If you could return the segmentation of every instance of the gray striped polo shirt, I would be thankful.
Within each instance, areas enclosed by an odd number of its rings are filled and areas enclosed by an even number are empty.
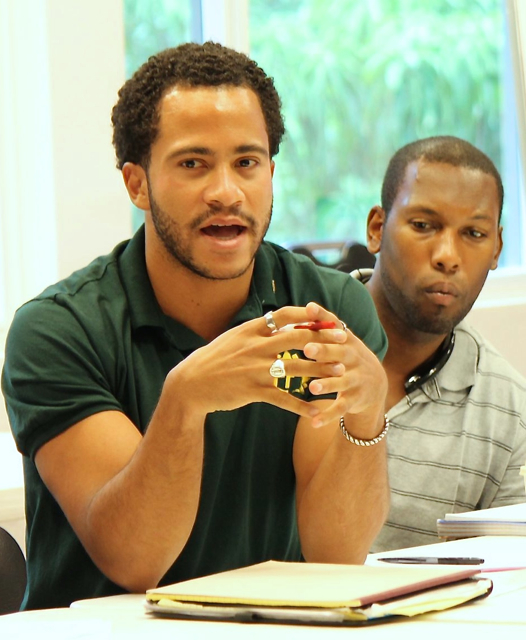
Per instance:
[[[435,378],[397,403],[388,413],[392,426],[387,438],[389,475],[392,493],[390,515],[370,551],[374,552],[438,542],[436,521],[447,513],[489,508],[526,501],[524,481],[518,470],[526,463],[526,380],[478,333],[463,320],[455,330],[455,346],[448,362]]]

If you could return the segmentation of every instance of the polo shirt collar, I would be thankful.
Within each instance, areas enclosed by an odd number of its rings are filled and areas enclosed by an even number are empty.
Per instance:
[[[119,259],[119,267],[121,280],[129,303],[129,311],[132,329],[136,330],[145,327],[157,327],[164,330],[164,316],[155,296],[147,271],[145,256],[145,234],[143,224],[127,244]]]
[[[177,321],[164,314],[158,303],[146,269],[145,250],[145,236],[144,225],[142,225],[125,247],[119,259],[120,275],[129,304],[130,321],[134,331],[146,328],[155,328],[163,333],[172,344],[182,351],[191,351],[206,344],[205,340]],[[262,243],[256,254],[254,270],[249,295],[245,304],[232,321],[231,326],[235,326],[288,303],[288,293],[280,263],[275,252],[268,243]]]
[[[479,349],[477,343],[467,330],[467,323],[463,320],[455,329],[455,345],[452,353],[448,361],[442,370],[437,376],[440,386],[446,390],[455,391],[469,390],[474,385],[480,357]]]
[[[435,378],[424,384],[422,388],[410,395],[409,399],[411,404],[432,400],[447,399],[447,393],[459,394],[463,391],[466,395],[475,383],[480,353],[477,343],[468,332],[466,322],[462,321],[455,329],[455,344],[450,357],[442,369]]]

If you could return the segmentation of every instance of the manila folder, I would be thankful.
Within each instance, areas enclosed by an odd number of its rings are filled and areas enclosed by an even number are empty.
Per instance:
[[[491,580],[472,580],[480,570],[476,568],[462,569],[451,567],[375,566],[267,561],[262,563],[149,590],[146,594],[147,608],[151,612],[178,617],[214,618],[228,620],[332,624],[348,622],[363,622],[400,615],[409,616],[451,607],[487,594],[491,591]]]

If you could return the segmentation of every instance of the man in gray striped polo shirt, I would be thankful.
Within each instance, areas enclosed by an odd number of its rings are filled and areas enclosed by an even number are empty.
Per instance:
[[[375,206],[368,215],[368,251],[379,255],[374,271],[354,273],[370,290],[390,343],[384,362],[389,382],[387,408],[392,427],[387,439],[392,500],[389,517],[373,546],[373,552],[437,542],[436,521],[446,513],[482,509],[526,501],[524,482],[518,471],[526,461],[526,380],[485,340],[463,320],[477,298],[491,268],[495,270],[502,247],[501,215],[504,192],[500,176],[491,159],[467,142],[447,135],[416,141],[400,149],[390,161],[382,187],[382,206]]]

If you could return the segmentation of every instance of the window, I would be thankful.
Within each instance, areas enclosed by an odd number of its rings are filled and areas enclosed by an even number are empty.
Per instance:
[[[170,0],[124,0],[124,12],[126,59],[126,74],[129,78],[139,66],[146,61],[148,57],[165,48],[172,47],[195,38],[195,31],[200,29],[200,15],[198,11],[191,11],[196,5],[189,0],[174,2]]]
[[[465,138],[490,156],[502,173],[506,194],[504,214],[505,248],[500,266],[515,265],[521,262],[519,199],[517,184],[518,139],[515,119],[503,114],[515,114],[510,56],[502,0],[437,0],[427,3],[416,0],[371,0],[367,2],[312,0],[250,0],[250,32],[251,54],[274,79],[283,101],[287,133],[276,163],[274,219],[268,236],[281,244],[287,241],[365,239],[365,220],[372,205],[379,203],[381,181],[389,159],[399,147],[417,138],[447,134]]]

